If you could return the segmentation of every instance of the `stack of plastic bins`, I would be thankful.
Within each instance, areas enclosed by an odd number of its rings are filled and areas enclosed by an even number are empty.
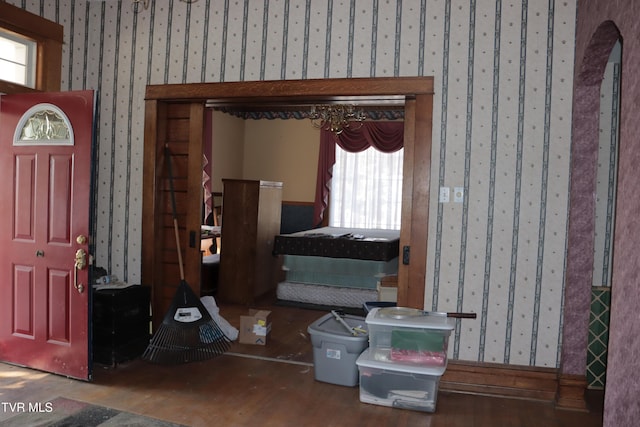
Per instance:
[[[358,385],[358,368],[356,364],[357,357],[368,347],[368,336],[364,317],[345,315],[341,316],[343,321],[351,328],[357,328],[351,332],[329,312],[311,324],[307,330],[310,335],[313,347],[315,380],[351,387]]]
[[[369,332],[369,349],[362,353],[356,362],[359,370],[360,398],[362,402],[429,412],[435,412],[439,381],[447,367],[447,353],[449,336],[454,327],[454,321],[444,313],[429,312],[401,307],[375,307],[366,316],[366,322]]]

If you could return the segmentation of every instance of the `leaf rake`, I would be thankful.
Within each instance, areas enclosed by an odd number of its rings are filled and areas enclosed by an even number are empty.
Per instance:
[[[230,341],[185,280],[179,235],[176,209],[175,194],[169,149],[165,146],[165,154],[169,179],[174,231],[176,242],[180,275],[180,282],[171,304],[161,324],[152,337],[148,346],[143,354],[142,359],[155,363],[166,364],[178,364],[211,359],[226,352],[230,346]]]

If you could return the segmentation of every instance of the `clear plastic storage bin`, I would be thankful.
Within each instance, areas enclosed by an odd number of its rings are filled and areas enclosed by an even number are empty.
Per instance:
[[[440,378],[445,371],[445,367],[432,367],[414,366],[378,361],[373,358],[372,350],[370,347],[360,355],[356,362],[359,370],[359,394],[361,402],[370,404],[428,412],[434,412],[436,408],[437,395]]]
[[[447,317],[446,313],[432,312],[426,312],[415,309],[399,307],[375,307],[367,314],[366,321],[369,332],[369,346],[371,350],[371,358],[377,361],[399,363],[429,367],[446,367],[449,335],[454,328],[454,319]]]

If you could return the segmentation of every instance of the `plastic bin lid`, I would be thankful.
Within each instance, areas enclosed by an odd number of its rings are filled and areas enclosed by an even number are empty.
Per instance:
[[[429,312],[411,308],[401,307],[375,307],[367,314],[366,323],[370,325],[377,325],[416,328],[425,328],[446,331],[450,331],[454,329],[454,319],[447,317],[447,313],[433,312]]]
[[[373,353],[369,347],[357,358],[356,362],[357,366],[384,370],[434,376],[442,376],[446,370],[446,366],[440,366],[436,367],[430,366],[413,365],[376,360]]]
[[[339,337],[344,340],[353,340],[355,341],[368,340],[368,330],[364,317],[349,315],[341,315],[342,319],[352,328],[358,328],[365,331],[356,331],[355,335],[347,330],[347,328],[336,319],[332,313],[328,313],[308,326],[307,331],[309,334],[327,337]]]

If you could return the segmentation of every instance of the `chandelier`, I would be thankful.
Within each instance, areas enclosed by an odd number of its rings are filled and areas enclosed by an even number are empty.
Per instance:
[[[313,106],[310,111],[309,116],[314,127],[332,132],[336,135],[341,134],[345,128],[356,130],[362,126],[366,116],[363,110],[357,108],[353,105],[320,105],[318,106]]]
[[[132,6],[135,12],[137,12],[140,5],[143,9],[147,9],[149,5],[151,0],[132,0]],[[194,3],[198,1],[199,0],[179,0],[180,2],[189,3]]]

